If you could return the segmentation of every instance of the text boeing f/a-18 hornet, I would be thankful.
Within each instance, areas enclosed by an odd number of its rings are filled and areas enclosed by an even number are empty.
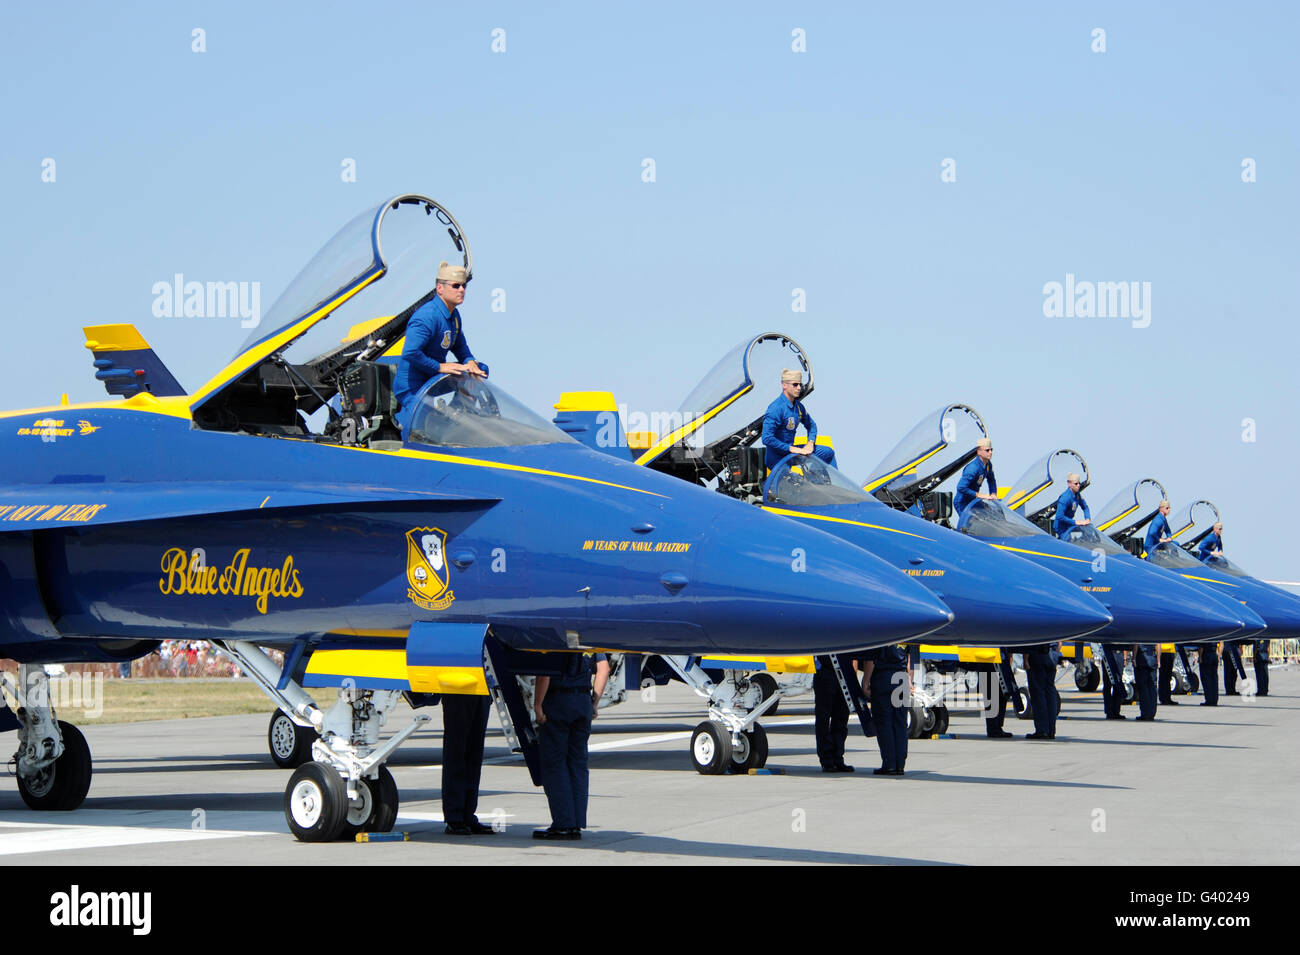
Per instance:
[[[84,736],[53,713],[42,663],[134,659],[167,638],[207,639],[235,659],[284,712],[320,735],[285,789],[285,816],[295,836],[311,842],[393,827],[399,795],[384,760],[428,717],[422,715],[381,744],[379,730],[403,693],[417,705],[437,693],[491,693],[524,736],[530,727],[514,674],[558,672],[555,651],[602,649],[685,654],[749,651],[790,654],[857,649],[916,637],[950,624],[952,611],[921,584],[848,542],[582,446],[485,379],[438,374],[411,398],[398,428],[392,386],[407,320],[432,295],[439,248],[450,240],[468,272],[473,264],[462,230],[447,210],[424,195],[402,195],[361,213],[336,235],[286,290],[233,360],[193,393],[186,392],[129,324],[85,329],[98,372],[113,400],[5,412],[0,418],[0,652],[21,664],[0,729],[18,729],[17,774],[22,798],[35,809],[75,809],[89,790],[92,762]],[[339,686],[338,703],[323,711],[303,689]],[[535,780],[535,751],[522,746]],[[281,666],[266,651],[284,651]]]

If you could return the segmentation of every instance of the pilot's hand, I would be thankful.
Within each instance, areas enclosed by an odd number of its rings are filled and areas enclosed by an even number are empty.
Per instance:
[[[996,500],[996,496],[992,494],[986,492],[984,493],[980,493],[976,496],[981,500]]]
[[[471,359],[469,362],[461,366],[466,372],[476,377],[482,378],[486,378],[487,374],[478,364],[476,360]]]
[[[1084,526],[1090,524],[1090,519],[1086,518],[1076,522],[1080,526]]]
[[[813,448],[809,445],[805,443],[804,445],[794,446],[791,449],[792,453],[806,456],[813,454]]]

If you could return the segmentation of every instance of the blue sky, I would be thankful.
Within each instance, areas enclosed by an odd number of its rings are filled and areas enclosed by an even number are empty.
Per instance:
[[[1136,477],[1160,479],[1178,508],[1195,496],[1213,499],[1224,516],[1229,554],[1260,577],[1300,581],[1300,560],[1276,514],[1300,471],[1294,363],[1300,205],[1295,8],[1284,3],[1225,8],[1202,4],[927,4],[917,8],[858,4],[372,4],[7,4],[0,46],[0,200],[5,211],[0,253],[10,371],[3,400],[8,407],[100,398],[79,328],[97,322],[135,322],[187,387],[201,385],[247,335],[235,319],[154,318],[152,286],[179,271],[192,280],[261,282],[264,309],[322,243],[357,212],[391,193],[427,192],[456,213],[474,249],[476,281],[464,308],[470,343],[508,390],[542,412],[565,390],[611,390],[632,408],[670,411],[727,348],[756,331],[785,330],[808,349],[819,385],[808,406],[851,476],[863,477],[918,418],[952,400],[972,404],[990,425],[1003,484],[1055,446],[1080,449],[1093,469],[1095,507]],[[1043,287],[1070,274],[1082,281],[1151,283],[1150,320],[1045,317]],[[507,311],[488,310],[490,289],[506,289]],[[356,160],[356,183],[341,180],[343,160]],[[1256,182],[1242,182],[1242,160],[1254,159]],[[807,311],[792,312],[793,289],[804,289]],[[203,29],[206,52],[192,52],[192,30]],[[941,181],[944,159],[955,161],[956,182]],[[42,182],[44,159],[55,160],[55,182]],[[493,52],[493,30],[505,30],[505,52]],[[642,181],[645,158],[655,160],[655,181]]]

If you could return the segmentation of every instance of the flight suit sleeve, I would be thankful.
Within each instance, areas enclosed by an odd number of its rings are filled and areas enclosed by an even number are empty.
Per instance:
[[[1078,501],[1082,509],[1085,519],[1091,521],[1091,516],[1090,509],[1085,499],[1079,496]]]
[[[440,373],[441,363],[434,360],[427,355],[424,349],[437,333],[436,322],[432,322],[424,316],[417,316],[408,325],[401,359],[420,371],[427,377],[432,377]]]
[[[790,445],[777,439],[775,431],[779,423],[779,414],[774,413],[770,405],[763,420],[762,439],[763,445],[779,453],[788,454],[791,449]]]
[[[464,331],[464,326],[462,321],[455,341],[451,350],[459,362],[464,364],[474,359],[467,343]]]
[[[808,443],[811,445],[816,445],[817,429],[814,421],[808,413],[805,408],[802,408],[802,422],[806,430]]]

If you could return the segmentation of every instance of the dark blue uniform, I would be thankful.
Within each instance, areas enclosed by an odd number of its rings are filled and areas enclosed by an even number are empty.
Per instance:
[[[902,775],[906,761],[908,740],[907,718],[911,695],[907,672],[908,664],[908,652],[903,646],[894,645],[870,650],[862,658],[874,664],[869,681],[872,714],[882,758],[882,771]]]
[[[1055,687],[1056,665],[1052,653],[1055,644],[1043,644],[1024,648],[1030,700],[1035,728],[1035,732],[1026,737],[1032,739],[1055,739],[1057,693]]]
[[[596,664],[607,659],[605,654],[575,654],[566,654],[565,672],[552,678],[542,703],[546,720],[539,728],[539,746],[542,778],[552,818],[552,830],[579,830],[586,827],[589,786],[588,747],[593,714],[592,679]]]
[[[1147,555],[1147,560],[1151,559],[1151,555],[1159,544],[1161,538],[1169,536],[1169,526],[1165,515],[1158,513],[1150,524],[1144,540],[1144,549]]]
[[[987,465],[977,457],[964,468],[956,488],[953,501],[954,514],[959,516],[977,498],[981,484],[986,481],[990,493],[996,495],[998,488],[991,461]]]
[[[845,699],[830,658],[826,656],[815,657],[816,667],[813,684],[815,705],[815,731],[818,760],[824,770],[848,769],[844,762],[844,755],[848,729],[849,705]],[[849,657],[843,655],[839,662],[848,679],[852,673]]]
[[[485,733],[490,707],[490,697],[460,694],[444,694],[440,700],[443,712],[442,801],[444,820],[448,827],[473,826],[478,824],[476,812],[484,748]]]
[[[1270,661],[1269,657],[1270,639],[1254,641],[1253,657],[1257,696],[1268,696],[1269,684],[1269,677],[1268,668]]]
[[[987,702],[986,714],[991,712],[996,715],[986,716],[986,735],[991,738],[1009,738],[1014,735],[1004,730],[1004,721],[1008,700],[1013,692],[1014,676],[1011,664],[1012,651],[1006,648],[1000,648],[1000,660],[990,678],[989,692],[986,694]]]
[[[1135,660],[1134,667],[1137,699],[1140,711],[1139,720],[1149,721],[1155,719],[1158,701],[1156,682],[1158,666],[1157,656],[1158,652],[1156,644],[1138,644],[1135,649]]]
[[[1126,698],[1123,677],[1123,661],[1121,648],[1111,644],[1105,644],[1102,649],[1103,708],[1107,719],[1126,719],[1121,710]]]
[[[1075,526],[1074,515],[1077,509],[1081,507],[1084,513],[1085,519],[1091,520],[1090,509],[1080,493],[1071,489],[1067,489],[1059,496],[1053,523],[1053,532],[1058,538],[1063,536],[1068,529]]]
[[[1204,699],[1202,705],[1217,706],[1219,692],[1218,687],[1219,653],[1217,644],[1198,644],[1200,681]]]
[[[1224,640],[1223,646],[1224,696],[1231,696],[1240,695],[1236,688],[1237,680],[1240,673],[1244,678],[1244,668],[1241,661],[1238,641]]]
[[[1160,653],[1158,679],[1158,696],[1160,705],[1179,705],[1172,698],[1172,694],[1174,679],[1174,652],[1165,653],[1162,649]]]
[[[769,404],[764,417],[761,440],[766,449],[765,456],[765,465],[769,471],[791,452],[798,425],[802,423],[807,433],[808,442],[816,444],[817,429],[815,423],[808,414],[802,402],[790,400],[783,394]],[[814,455],[829,465],[834,466],[836,457],[832,448],[822,446],[814,449]]]
[[[1212,531],[1202,540],[1198,548],[1198,557],[1202,562],[1206,561],[1213,555],[1212,552],[1217,550],[1222,551],[1222,541],[1220,536]]]
[[[439,366],[446,361],[449,350],[461,364],[474,360],[465,338],[458,308],[450,312],[440,297],[436,296],[413,313],[406,327],[404,348],[394,381],[394,395],[402,405],[398,418],[404,430],[409,423],[413,398],[429,379],[439,374]]]

